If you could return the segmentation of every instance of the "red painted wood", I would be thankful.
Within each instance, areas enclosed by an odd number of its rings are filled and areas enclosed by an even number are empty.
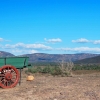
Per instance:
[[[9,65],[5,65],[1,67],[0,70],[0,86],[3,88],[11,88],[16,86],[19,81],[20,77],[19,71],[13,66]]]

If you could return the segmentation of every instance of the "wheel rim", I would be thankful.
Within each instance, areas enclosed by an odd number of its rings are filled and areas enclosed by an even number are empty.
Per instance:
[[[8,65],[6,65],[0,68],[0,86],[3,88],[11,88],[15,86],[16,86],[19,81],[20,75],[19,76],[19,72],[14,66]]]

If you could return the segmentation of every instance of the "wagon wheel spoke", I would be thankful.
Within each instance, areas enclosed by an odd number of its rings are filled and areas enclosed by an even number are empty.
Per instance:
[[[8,86],[8,82],[7,80],[5,85]]]
[[[6,82],[6,86],[8,86],[12,85],[12,84],[11,80],[10,80]]]
[[[1,70],[1,74],[5,74],[6,72],[6,70]]]
[[[11,84],[15,82],[15,80],[11,79],[10,82]]]
[[[10,73],[12,74],[14,74],[17,73],[13,70],[12,69]]]
[[[9,86],[9,81],[6,80],[6,86]]]
[[[0,74],[0,82],[2,82],[5,77],[5,75],[4,74]]]
[[[14,73],[16,72],[12,69],[8,69],[10,70],[10,73]]]
[[[5,77],[5,74],[0,74],[0,77]]]
[[[8,66],[7,69],[8,70],[11,68]]]
[[[12,74],[13,75],[12,78],[17,77],[17,75],[15,74],[16,75]]]
[[[13,84],[12,83],[11,79],[9,82],[9,85]]]
[[[4,79],[1,81],[3,85],[6,85],[6,80]]]
[[[12,79],[16,79],[17,78],[17,74],[12,74]]]
[[[15,80],[17,78],[13,76],[12,75],[12,79]]]
[[[4,78],[1,78],[0,80],[1,84],[4,80]]]

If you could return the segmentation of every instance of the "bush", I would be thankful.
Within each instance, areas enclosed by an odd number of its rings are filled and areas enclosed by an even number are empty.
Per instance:
[[[75,65],[72,70],[100,70],[100,65],[91,65],[93,64],[89,65],[86,64],[82,65]]]
[[[50,74],[54,76],[56,75],[67,76],[69,75],[69,73],[65,71],[61,71],[63,70],[59,67],[55,66],[54,67],[48,66],[41,67],[39,66],[40,67],[36,67],[28,68],[29,69],[25,72],[28,73],[37,73]]]
[[[52,70],[48,65],[46,68],[45,66],[42,70],[42,73],[51,73],[51,69]]]

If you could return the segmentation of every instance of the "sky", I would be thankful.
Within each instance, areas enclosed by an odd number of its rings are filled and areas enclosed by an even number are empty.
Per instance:
[[[4,51],[9,52],[15,55],[29,54],[38,53],[59,54],[70,54],[83,53],[87,53],[100,54],[100,0],[0,0],[0,51]]]

